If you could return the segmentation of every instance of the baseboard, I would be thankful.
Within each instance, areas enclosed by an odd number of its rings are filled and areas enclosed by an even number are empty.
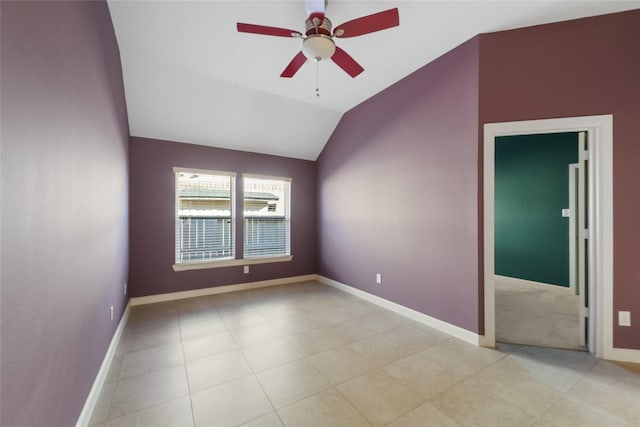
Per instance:
[[[128,303],[116,329],[94,382],[76,424],[76,427],[84,427],[88,426],[99,397],[112,363],[117,348],[129,316],[131,304]]]
[[[291,277],[252,282],[207,288],[167,293],[140,297],[131,298],[130,303],[132,306],[190,298],[232,292],[288,284],[314,280],[318,279],[316,274]]]
[[[480,345],[482,337],[475,333],[460,327],[432,317],[404,306],[350,286],[344,284],[320,275],[316,276],[318,281],[358,297],[416,321],[474,345]]]
[[[621,362],[625,362],[640,363],[640,350],[633,349],[613,348],[608,349],[604,349],[602,358],[608,360]]]

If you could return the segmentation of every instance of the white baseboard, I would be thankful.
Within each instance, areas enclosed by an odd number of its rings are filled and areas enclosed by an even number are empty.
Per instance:
[[[94,382],[76,424],[76,427],[87,427],[90,421],[112,363],[117,348],[129,316],[131,304],[128,303],[116,329]]]
[[[630,349],[617,348],[613,348],[604,350],[603,359],[614,361],[625,362],[640,363],[640,350]]]
[[[130,303],[132,306],[190,298],[252,289],[314,280],[318,279],[315,273],[310,275],[298,276],[237,284],[199,289],[167,293],[140,297],[131,298]]]
[[[432,317],[404,306],[336,281],[320,275],[316,276],[318,281],[358,297],[416,321],[460,339],[475,345],[480,345],[482,337],[475,333],[460,327]]]

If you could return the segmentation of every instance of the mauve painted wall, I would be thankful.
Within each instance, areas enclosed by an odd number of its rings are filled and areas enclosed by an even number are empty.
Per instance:
[[[71,426],[75,424],[89,392],[124,308],[123,283],[128,278],[128,129],[119,54],[106,2],[17,2],[1,1],[2,165],[1,234],[1,369],[2,403],[0,424],[5,427]],[[115,308],[116,320],[109,319],[109,305]]]
[[[317,272],[316,203],[316,164],[310,161],[180,143],[132,137],[130,149],[131,173],[130,188],[130,283],[132,296],[143,296],[210,287],[313,274]],[[292,178],[291,191],[291,252],[294,258],[291,262],[251,265],[249,274],[243,274],[242,266],[174,272],[172,268],[175,258],[175,177],[172,167],[179,167],[236,172],[238,176],[236,183],[240,186],[240,174],[245,173]],[[236,251],[237,256],[242,254],[241,241]],[[237,221],[236,228],[242,230],[242,221]]]
[[[478,267],[478,196],[477,191],[478,141],[478,39],[474,38],[346,113],[318,159],[319,207],[319,274],[403,305],[474,332],[479,332]],[[382,286],[375,284],[376,273],[382,273]]]
[[[640,349],[640,251],[637,246],[640,239],[640,198],[637,193],[640,186],[640,10],[483,35],[480,36],[480,123],[590,115],[613,114],[614,134],[614,309],[632,311],[632,327],[614,327],[614,347]]]

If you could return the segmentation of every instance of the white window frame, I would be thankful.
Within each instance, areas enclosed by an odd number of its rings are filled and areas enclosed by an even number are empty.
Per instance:
[[[237,197],[241,197],[244,205],[243,191],[238,192],[237,178],[238,174],[234,172],[199,169],[195,168],[173,167],[175,186],[174,194],[175,200],[175,205],[174,220],[176,228],[174,231],[174,246],[178,237],[178,209],[179,205],[178,196],[178,186],[177,173],[191,173],[207,175],[227,175],[232,177],[231,199],[230,203],[234,244],[233,245],[233,257],[225,258],[202,262],[184,262],[180,263],[176,262],[172,265],[174,271],[184,271],[249,265],[284,262],[292,261],[293,257],[291,253],[283,256],[272,256],[249,258],[246,259],[238,258],[237,247],[237,232],[238,218],[236,214],[237,201]],[[286,180],[289,182],[287,210],[286,215],[289,220],[287,233],[289,240],[288,244],[289,252],[291,251],[291,236],[290,221],[291,217],[290,213],[291,205],[291,178],[250,174],[243,174],[240,176],[253,178],[279,180]],[[242,228],[244,228],[244,212],[242,212]],[[243,232],[243,243],[244,241],[244,230]]]
[[[256,263],[283,262],[291,261],[292,257],[291,252],[291,194],[292,178],[288,177],[274,176],[243,173],[242,176],[242,190],[243,216],[242,220],[243,234],[243,258],[245,262]],[[282,181],[287,183],[285,191],[286,202],[285,207],[285,215],[287,228],[286,233],[288,254],[280,255],[261,255],[249,257],[245,257],[246,247],[246,236],[244,232],[245,225],[244,206],[244,182],[245,178],[259,179],[275,181]]]
[[[175,222],[174,241],[177,248],[179,236],[179,201],[178,174],[183,173],[192,174],[227,176],[231,179],[230,198],[230,214],[232,223],[231,230],[233,242],[231,249],[232,254],[230,256],[213,260],[203,261],[188,261],[178,262],[177,257],[174,258],[174,263],[173,267],[174,271],[179,271],[220,267],[225,266],[231,261],[235,261],[237,241],[236,240],[236,228],[237,224],[236,219],[236,179],[237,175],[235,172],[208,170],[191,168],[173,167],[175,187],[174,198],[175,196],[175,207],[174,216]]]

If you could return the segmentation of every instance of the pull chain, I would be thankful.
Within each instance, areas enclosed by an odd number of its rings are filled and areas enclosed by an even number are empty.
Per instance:
[[[318,58],[316,61],[316,95],[319,99],[320,96],[319,89],[319,65],[320,61]]]

